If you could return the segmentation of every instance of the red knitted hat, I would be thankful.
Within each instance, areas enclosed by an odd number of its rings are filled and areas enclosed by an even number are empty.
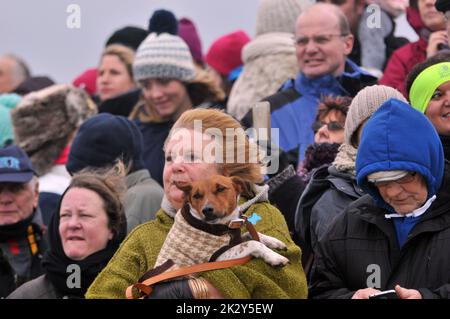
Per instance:
[[[88,69],[78,76],[73,80],[72,84],[77,87],[84,89],[91,97],[95,95],[96,91],[96,87],[97,69],[95,68],[91,68],[89,69]]]
[[[227,76],[233,70],[243,64],[241,57],[241,53],[242,49],[250,40],[249,36],[242,30],[239,30],[225,35],[217,39],[210,47],[206,55],[206,60],[207,64],[223,75]]]

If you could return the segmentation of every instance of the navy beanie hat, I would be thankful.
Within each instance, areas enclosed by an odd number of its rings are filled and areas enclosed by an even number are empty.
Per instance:
[[[132,26],[127,26],[122,28],[115,31],[108,39],[105,45],[105,47],[109,45],[116,44],[120,44],[128,47],[136,51],[139,46],[142,42],[148,35],[147,31],[141,28]]]
[[[171,11],[161,9],[155,11],[149,20],[148,30],[149,34],[153,32],[158,34],[163,33],[168,33],[174,35],[178,35],[178,22],[175,16]]]
[[[142,135],[138,128],[133,122],[122,116],[117,116],[107,113],[101,113],[85,121],[80,127],[72,144],[66,167],[70,174],[72,175],[87,167],[101,167],[113,165],[117,159],[122,159],[127,166],[132,160],[130,173],[144,168],[143,157],[142,159],[143,140]]]

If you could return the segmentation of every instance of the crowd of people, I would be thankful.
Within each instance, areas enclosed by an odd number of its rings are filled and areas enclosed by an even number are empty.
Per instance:
[[[150,277],[176,216],[187,204],[186,186],[221,174],[240,180],[238,205],[242,220],[250,221],[258,233],[275,238],[287,248],[276,251],[290,261],[287,265],[274,267],[261,258],[253,258],[244,263],[155,284],[146,298],[179,299],[227,298],[366,299],[386,290],[394,290],[398,299],[427,299],[450,298],[450,252],[446,248],[450,226],[450,2],[445,0],[259,0],[254,38],[238,29],[217,38],[204,54],[196,24],[187,17],[177,18],[172,12],[161,8],[150,15],[147,29],[125,26],[111,33],[95,68],[82,71],[71,83],[56,83],[48,76],[34,76],[19,52],[0,55],[0,298],[22,299],[99,298],[125,298],[127,288]],[[192,227],[211,233],[236,231],[234,223],[214,225],[194,210]],[[414,42],[395,36],[395,18],[404,13],[420,39]],[[266,119],[266,139],[246,133],[253,128],[261,129],[261,118]],[[369,8],[377,7],[381,25],[372,26]],[[263,147],[276,170],[268,173]],[[266,114],[260,110],[259,105],[267,106]],[[199,199],[204,195],[197,192],[192,198]],[[215,194],[227,188],[219,185]]]

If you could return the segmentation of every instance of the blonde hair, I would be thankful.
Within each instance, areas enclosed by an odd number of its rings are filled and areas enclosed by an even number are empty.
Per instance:
[[[229,115],[222,111],[215,109],[202,109],[200,108],[187,111],[183,113],[174,125],[167,140],[169,140],[175,130],[183,128],[188,129],[194,129],[194,120],[201,121],[202,134],[209,129],[217,129],[221,131],[223,150],[223,158],[222,163],[217,163],[219,171],[225,175],[241,177],[245,181],[251,184],[262,182],[262,165],[259,159],[252,162],[251,153],[256,154],[256,145],[249,140],[239,122]],[[227,133],[229,135],[231,130],[234,135],[232,144],[227,137]],[[242,158],[246,159],[243,161],[238,161]]]
[[[113,44],[106,47],[101,56],[101,60],[104,56],[111,55],[116,56],[125,66],[130,77],[132,82],[134,82],[132,67],[135,56],[135,52],[131,49],[123,45],[117,44]]]

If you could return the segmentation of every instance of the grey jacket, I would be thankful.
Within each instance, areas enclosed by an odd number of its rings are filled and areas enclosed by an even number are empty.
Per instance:
[[[141,169],[128,175],[125,179],[128,189],[124,198],[124,204],[127,223],[127,233],[129,233],[137,226],[141,224],[154,219],[156,213],[161,207],[161,203],[164,193],[162,187],[154,180],[150,176],[148,169]]]
[[[55,288],[44,274],[24,284],[12,292],[6,299],[61,299],[64,297],[59,293],[57,292]]]

